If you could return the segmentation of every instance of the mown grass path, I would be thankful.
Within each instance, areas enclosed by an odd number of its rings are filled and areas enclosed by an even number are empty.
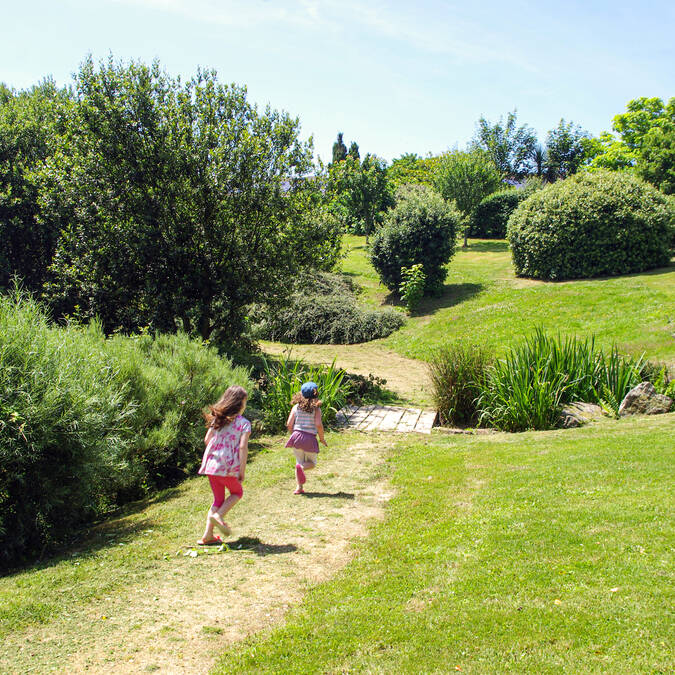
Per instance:
[[[200,549],[193,545],[201,532],[210,494],[205,478],[191,479],[175,490],[169,490],[149,505],[139,504],[128,515],[101,525],[62,558],[0,580],[0,673],[50,672],[127,673],[150,672],[205,674],[226,645],[280,621],[289,607],[301,600],[308,588],[334,574],[354,555],[349,543],[365,534],[368,519],[381,516],[390,493],[384,466],[387,444],[376,438],[355,434],[328,434],[329,448],[321,451],[319,466],[308,478],[307,496],[294,496],[293,457],[278,439],[266,439],[248,468],[244,500],[232,511],[230,522],[234,529],[229,552],[218,553],[216,548]]]

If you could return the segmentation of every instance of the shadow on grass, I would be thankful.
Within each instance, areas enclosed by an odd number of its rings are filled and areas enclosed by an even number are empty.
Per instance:
[[[7,569],[0,569],[0,577],[10,576],[30,570],[36,571],[49,568],[65,560],[83,560],[93,555],[98,551],[113,546],[126,545],[142,532],[156,526],[155,522],[148,518],[128,522],[122,517],[89,527],[78,532],[72,540],[56,548],[49,549],[45,548],[38,559],[23,565],[17,565]]]
[[[289,553],[297,551],[297,546],[293,544],[285,544],[279,545],[263,543],[258,537],[241,537],[235,541],[226,542],[231,551],[252,551],[262,557],[269,555]]]
[[[352,493],[348,493],[340,491],[335,493],[319,492],[305,492],[302,496],[306,498],[329,498],[349,500],[353,500],[356,496]]]
[[[431,315],[441,309],[451,307],[466,301],[477,295],[483,291],[485,287],[483,284],[469,283],[462,283],[458,284],[445,284],[441,293],[437,296],[428,296],[424,298],[419,306],[412,316],[417,317]],[[386,303],[398,306],[404,306],[398,295],[392,292],[386,297]]]
[[[515,279],[521,279],[547,285],[554,286],[558,285],[560,286],[583,282],[603,281],[607,281],[638,278],[649,276],[657,276],[672,273],[675,269],[675,258],[666,266],[637,272],[589,277],[583,277],[555,280],[516,275]]]
[[[508,252],[509,248],[508,244],[505,240],[499,239],[493,240],[469,241],[469,244],[467,248],[459,248],[459,250],[469,252]]]

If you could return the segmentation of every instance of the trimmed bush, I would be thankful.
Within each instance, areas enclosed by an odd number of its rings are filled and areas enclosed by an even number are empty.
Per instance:
[[[487,369],[494,359],[486,347],[454,343],[442,347],[435,352],[429,364],[429,371],[432,384],[434,403],[443,424],[452,424],[464,426],[477,424],[480,412],[477,406],[477,400],[485,383]]]
[[[600,171],[579,174],[538,191],[520,204],[509,219],[507,233],[517,275],[548,280],[557,280],[617,275],[641,271],[669,264],[672,208],[665,196],[635,176],[625,172]]]
[[[434,191],[424,186],[409,186],[401,195],[395,207],[386,214],[384,224],[373,237],[371,247],[371,261],[383,284],[391,291],[398,291],[402,281],[401,270],[421,263],[426,278],[425,292],[439,292],[447,275],[446,266],[455,252],[456,236],[461,219],[457,210]]]
[[[99,325],[52,327],[36,302],[16,294],[0,297],[0,568],[19,563],[66,539],[79,524],[97,518],[125,502],[172,483],[197,467],[200,460],[204,430],[199,412],[231,383],[250,387],[246,371],[219,357],[214,349],[183,335],[104,338]]]
[[[508,219],[523,199],[529,195],[520,190],[510,189],[491,194],[481,201],[471,215],[469,235],[472,237],[505,239]]]
[[[279,307],[254,307],[249,314],[254,325],[253,332],[255,337],[295,344],[310,343],[333,344],[347,344],[360,343],[388,336],[406,322],[404,316],[394,309],[376,310],[365,309],[357,304],[353,286],[347,278],[337,275],[317,272],[311,276],[304,276],[298,279],[296,289],[291,295],[286,305]]]

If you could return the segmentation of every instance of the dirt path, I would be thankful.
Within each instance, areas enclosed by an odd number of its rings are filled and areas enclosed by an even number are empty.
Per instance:
[[[350,372],[366,376],[371,373],[387,380],[386,387],[408,401],[423,407],[431,405],[431,391],[426,364],[418,360],[405,358],[394,352],[381,347],[376,343],[367,343],[352,345],[286,345],[279,343],[263,342],[261,346],[264,352],[277,356],[290,352],[293,358],[300,358],[311,363],[329,364],[335,359],[337,366]]]
[[[57,672],[80,673],[207,673],[226,645],[280,621],[289,606],[298,602],[309,587],[329,577],[348,562],[354,551],[354,540],[366,534],[367,520],[382,516],[384,503],[390,498],[390,489],[384,477],[383,463],[387,442],[379,435],[365,437],[354,435],[355,442],[345,450],[322,452],[318,469],[308,475],[307,496],[293,496],[292,460],[278,456],[268,458],[284,468],[283,479],[272,473],[260,486],[246,485],[245,499],[230,516],[234,529],[230,552],[203,551],[191,558],[189,545],[159,564],[141,584],[130,584],[124,591],[90,603],[85,610],[75,610],[43,627],[10,635],[2,649],[20,655],[5,672],[49,672],[57,661]],[[248,470],[252,477],[256,469],[254,462]],[[261,457],[255,463],[264,463],[267,458]]]

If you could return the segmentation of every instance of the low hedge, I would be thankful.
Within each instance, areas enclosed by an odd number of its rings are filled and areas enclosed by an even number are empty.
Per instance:
[[[376,310],[366,309],[358,305],[353,285],[348,279],[339,275],[316,272],[310,277],[305,276],[297,280],[296,286],[287,303],[280,307],[251,307],[250,317],[254,325],[253,330],[254,337],[295,344],[310,343],[333,344],[347,344],[360,343],[388,336],[406,322],[401,313],[393,309]]]
[[[669,264],[673,211],[672,201],[648,184],[628,172],[599,171],[578,174],[536,192],[518,206],[508,221],[507,234],[517,275],[547,280],[557,280],[617,275],[638,272]]]
[[[523,198],[527,196],[522,190],[510,189],[490,194],[480,202],[471,215],[469,236],[483,238],[496,238],[501,239],[505,238],[508,220]]]

